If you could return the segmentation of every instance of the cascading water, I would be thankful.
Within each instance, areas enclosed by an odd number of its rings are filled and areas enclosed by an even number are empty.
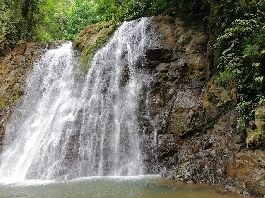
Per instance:
[[[142,88],[147,85],[150,77],[141,70],[141,64],[143,64],[145,51],[149,45],[146,33],[148,22],[147,17],[137,21],[125,22],[116,32],[108,44],[96,53],[90,64],[86,80],[83,81],[70,43],[66,43],[57,49],[48,50],[34,67],[33,71],[27,79],[24,98],[21,105],[17,108],[6,129],[5,149],[1,156],[0,178],[9,178],[12,182],[28,179],[39,179],[43,180],[56,179],[67,176],[72,177],[83,177],[99,175],[138,175],[143,174],[143,162],[140,145],[138,116],[139,100]]]
[[[147,19],[143,19],[140,21],[129,22],[122,25],[115,34],[109,43],[96,54],[93,59],[89,70],[81,98],[82,102],[82,125],[80,132],[79,167],[81,175],[133,175],[142,174],[142,159],[140,149],[138,132],[139,128],[137,117],[139,105],[139,95],[143,85],[148,78],[138,67],[142,60],[144,51],[148,45],[145,32]]]
[[[67,43],[56,49],[48,50],[38,63],[35,65],[32,73],[27,80],[25,94],[21,105],[16,111],[6,128],[6,140],[5,138],[6,149],[1,156],[0,178],[7,177],[14,181],[23,180],[27,178],[50,179],[55,177],[63,167],[63,163],[67,154],[67,147],[70,137],[75,130],[72,123],[74,122],[76,109],[77,109],[78,97],[77,93],[78,87],[75,81],[76,67],[71,47],[71,43]]]

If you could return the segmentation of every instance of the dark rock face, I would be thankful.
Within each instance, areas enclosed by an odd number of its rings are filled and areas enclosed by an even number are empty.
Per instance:
[[[149,120],[144,124],[143,147],[146,164],[148,164],[148,171],[160,171],[164,169],[171,168],[178,163],[178,158],[177,154],[181,147],[184,139],[202,131],[204,118],[203,109],[203,97],[205,93],[206,83],[206,75],[208,67],[207,56],[207,37],[202,27],[196,26],[189,26],[179,19],[174,20],[168,17],[153,17],[149,31],[156,33],[158,35],[154,41],[155,45],[147,50],[145,67],[149,70],[153,78],[146,97],[148,102],[145,109],[149,109]],[[140,120],[145,120],[145,118],[140,118]],[[151,122],[148,127],[148,121]]]
[[[12,107],[20,98],[23,94],[23,87],[28,73],[33,66],[33,62],[37,60],[40,56],[44,48],[45,47],[35,43],[21,43],[9,53],[2,57],[0,57],[0,151],[2,146],[3,141],[5,124],[11,115],[12,113]]]
[[[237,117],[234,108],[236,97],[236,85],[231,85],[231,91],[217,85],[214,78],[210,75],[207,53],[207,44],[208,40],[206,32],[202,26],[191,24],[186,24],[183,20],[164,17],[153,17],[149,31],[156,32],[158,40],[153,41],[160,44],[154,46],[147,50],[145,68],[152,74],[153,78],[145,96],[147,100],[141,109],[143,111],[149,109],[147,118],[140,115],[139,119],[142,130],[142,149],[147,173],[162,173],[163,177],[189,182],[200,182],[214,184],[221,184],[229,189],[238,193],[259,195],[264,196],[264,160],[255,160],[255,158],[262,159],[264,152],[257,153],[253,152],[241,152],[246,147],[243,134],[236,130],[236,121]],[[250,171],[255,165],[254,174]],[[246,157],[252,154],[253,158]]]
[[[239,135],[235,133],[233,126],[234,121],[235,117],[235,113],[232,111],[221,117],[213,129],[209,129],[203,134],[196,136],[191,136],[188,138],[182,138],[182,144],[176,155],[177,157],[177,162],[176,166],[169,172],[165,172],[165,176],[171,177],[177,179],[184,181],[204,182],[208,183],[217,184],[223,181],[227,176],[227,165],[228,161],[232,160],[235,152],[237,152],[240,148],[240,144],[241,140]]]

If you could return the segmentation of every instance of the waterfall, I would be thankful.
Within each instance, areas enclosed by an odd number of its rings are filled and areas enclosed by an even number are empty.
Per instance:
[[[82,77],[79,66],[70,42],[64,44],[56,49],[49,49],[35,65],[27,80],[25,88],[25,94],[21,103],[16,109],[6,128],[5,149],[1,156],[0,173],[0,178],[8,178],[13,181],[18,181],[29,179],[51,180],[66,177],[71,178],[104,175],[139,175],[144,174],[144,167],[140,141],[140,131],[138,114],[141,94],[143,87],[148,86],[150,77],[143,69],[145,51],[150,44],[147,38],[146,28],[148,24],[148,18],[124,23],[114,34],[108,43],[96,53],[92,60],[88,65],[89,69],[85,78]]]
[[[50,179],[54,178],[63,166],[67,153],[66,147],[71,136],[75,131],[73,123],[75,119],[78,101],[78,86],[76,86],[75,75],[77,72],[73,53],[71,47],[71,43],[67,43],[56,49],[52,49],[47,51],[38,63],[34,65],[34,69],[28,78],[26,83],[25,94],[21,105],[16,110],[6,128],[6,135],[5,142],[6,148],[1,156],[0,177],[10,177],[15,180],[22,180],[27,178]]]

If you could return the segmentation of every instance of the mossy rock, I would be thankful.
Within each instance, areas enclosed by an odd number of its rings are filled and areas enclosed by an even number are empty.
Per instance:
[[[211,80],[213,81],[208,82],[208,93],[207,91],[209,101],[213,103],[219,107],[222,106],[231,101],[235,101],[236,97],[236,94],[233,93],[235,92],[233,89],[229,90],[230,89],[225,89],[225,88],[219,85],[214,81],[216,80]]]
[[[258,129],[264,131],[265,131],[265,106],[262,106],[258,107],[255,111],[255,124],[257,128]]]
[[[258,129],[254,129],[256,130],[249,130],[247,135],[246,142],[248,146],[259,146],[264,143],[263,140],[264,142],[265,135],[265,131]]]
[[[97,50],[105,44],[105,43],[116,29],[116,25],[110,22],[104,22],[102,23],[94,24],[87,27],[79,33],[77,37],[74,41],[74,47],[80,51],[80,62],[82,71],[87,72],[88,70],[88,63],[90,62],[94,55]]]
[[[265,107],[264,105],[255,109],[255,129],[249,129],[248,132],[246,141],[247,145],[261,147],[259,146],[265,145]]]

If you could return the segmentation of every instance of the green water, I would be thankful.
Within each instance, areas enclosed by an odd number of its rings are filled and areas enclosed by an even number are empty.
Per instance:
[[[216,190],[210,187],[197,185],[181,184],[156,178],[92,178],[84,180],[78,180],[69,182],[44,184],[4,185],[0,186],[0,197],[3,198],[236,198],[232,194],[217,192]]]

